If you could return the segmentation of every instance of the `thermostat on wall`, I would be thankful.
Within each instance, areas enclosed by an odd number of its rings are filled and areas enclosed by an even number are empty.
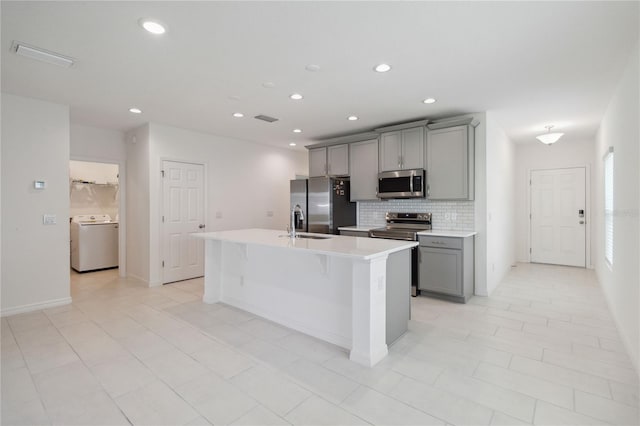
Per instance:
[[[37,189],[45,189],[46,187],[46,183],[45,181],[41,181],[37,180],[35,181],[34,182],[34,188]]]

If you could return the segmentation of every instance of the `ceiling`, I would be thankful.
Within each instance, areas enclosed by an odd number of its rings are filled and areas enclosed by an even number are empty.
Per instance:
[[[492,111],[497,122],[514,142],[530,142],[551,123],[569,139],[584,140],[592,138],[631,53],[638,45],[638,2],[242,2],[21,2],[1,1],[2,91],[69,105],[72,123],[126,131],[149,121],[288,148],[289,142],[297,142],[299,147],[324,138],[357,132],[415,119],[443,117],[461,113]],[[73,57],[77,62],[69,69],[18,56],[10,50],[14,40]],[[137,24],[140,17],[157,19],[165,24],[168,32],[159,36],[148,33]],[[393,67],[388,73],[375,73],[372,68],[383,61]],[[253,119],[260,113],[280,119],[273,124]],[[305,97],[297,102],[288,98],[295,91]],[[139,116],[128,112],[130,106],[144,110]],[[438,101],[428,106],[421,101],[432,96]],[[320,67],[316,72],[304,69],[310,63]],[[347,121],[348,115],[358,115],[359,121]],[[243,112],[245,118],[233,118],[234,112]]]

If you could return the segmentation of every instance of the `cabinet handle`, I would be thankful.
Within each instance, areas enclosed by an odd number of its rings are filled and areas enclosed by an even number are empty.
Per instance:
[[[402,160],[400,154],[398,157],[398,168],[401,168],[401,162]]]
[[[427,191],[427,197],[431,196],[430,195],[430,186],[428,183],[426,187]]]

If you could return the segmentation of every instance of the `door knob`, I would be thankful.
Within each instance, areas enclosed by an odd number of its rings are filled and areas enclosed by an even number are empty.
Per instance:
[[[199,229],[201,229],[205,228],[205,224],[201,224],[197,227],[199,227]]]
[[[584,224],[586,222],[582,220],[578,222],[581,224]]]

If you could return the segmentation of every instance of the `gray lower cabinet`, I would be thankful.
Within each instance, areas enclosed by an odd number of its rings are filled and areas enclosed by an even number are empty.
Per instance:
[[[473,295],[474,285],[474,256],[473,237],[462,238],[451,237],[419,236],[419,284],[418,288],[422,294],[438,296],[459,302],[465,303]]]

